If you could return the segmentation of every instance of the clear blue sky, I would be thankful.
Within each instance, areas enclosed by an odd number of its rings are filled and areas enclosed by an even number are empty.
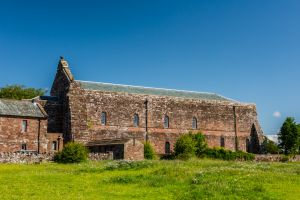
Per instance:
[[[293,116],[300,123],[300,0],[264,0],[208,1],[143,0],[129,1],[131,0],[80,1],[36,0],[20,1],[0,1],[0,87],[10,84],[21,84],[33,87],[50,88],[54,77],[59,56],[62,55],[67,59],[76,79],[178,89],[213,92],[244,102],[253,102],[257,104],[260,120],[265,134],[276,134],[286,116]]]

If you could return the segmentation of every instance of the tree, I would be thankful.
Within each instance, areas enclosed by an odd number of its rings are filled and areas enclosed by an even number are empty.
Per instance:
[[[262,144],[262,153],[268,154],[266,153],[274,154],[278,154],[279,152],[279,148],[277,144],[273,141],[271,140],[266,137],[265,138]]]
[[[278,133],[279,147],[283,150],[284,154],[293,154],[299,152],[300,142],[300,136],[299,125],[297,125],[293,117],[288,117],[285,121],[282,126],[279,135]]]
[[[7,85],[7,86],[0,88],[0,98],[13,99],[19,100],[24,99],[30,99],[35,97],[44,95],[46,91],[42,89],[28,88],[22,85]]]

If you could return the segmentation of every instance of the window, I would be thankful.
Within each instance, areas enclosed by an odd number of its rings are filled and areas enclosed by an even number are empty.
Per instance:
[[[171,152],[170,148],[170,144],[171,143],[167,142],[165,144],[165,154],[170,154]]]
[[[28,125],[28,121],[27,120],[23,120],[22,123],[22,130],[23,134],[25,132],[27,132]]]
[[[57,150],[57,141],[53,141],[52,144],[52,150]]]
[[[102,125],[106,125],[107,120],[107,116],[106,112],[102,112],[101,115],[101,123]]]
[[[197,129],[197,118],[195,117],[193,117],[192,122],[192,129]]]
[[[134,114],[134,126],[137,127],[139,126],[139,118],[138,114]]]
[[[169,128],[169,117],[166,115],[164,118],[164,128]]]
[[[27,150],[27,146],[24,142],[21,146],[21,150]]]
[[[225,140],[224,136],[221,136],[220,141],[220,145],[221,147],[225,147]]]

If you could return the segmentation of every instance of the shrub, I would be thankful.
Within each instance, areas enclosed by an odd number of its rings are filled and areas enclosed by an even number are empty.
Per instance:
[[[193,139],[195,143],[195,152],[196,156],[200,157],[201,156],[205,153],[206,148],[207,150],[207,145],[205,137],[200,131],[199,133],[198,133],[194,135],[192,135],[193,137]]]
[[[176,157],[174,153],[169,154],[161,155],[160,158],[162,160],[174,160]]]
[[[280,162],[289,162],[290,160],[290,156],[288,155],[282,155],[281,159],[280,157]]]
[[[204,156],[211,158],[227,160],[243,160],[247,161],[250,160],[254,160],[255,158],[254,154],[248,153],[242,151],[238,151],[234,152],[233,151],[222,148],[214,147],[216,148],[208,148],[207,145],[204,135],[200,132],[196,134],[192,134],[191,132],[188,134],[182,135],[177,141],[175,145],[175,157],[181,159],[188,159],[196,155],[197,156],[199,157]]]
[[[278,154],[279,152],[279,148],[276,143],[272,141],[267,138],[265,138],[262,145],[262,153],[268,154],[266,153],[274,154]]]
[[[234,152],[230,150],[226,150],[222,148],[218,148],[214,147],[216,148],[210,148],[206,149],[205,154],[207,157],[212,158],[227,160],[239,160],[250,161],[255,159],[255,155],[250,153],[247,153],[242,151],[238,151]]]
[[[87,160],[88,155],[88,151],[86,147],[81,144],[75,142],[71,142],[67,144],[66,144],[62,151],[59,152],[55,154],[54,159],[55,162],[62,163],[77,163],[82,162]]]
[[[196,133],[198,134],[194,134],[191,132],[188,133],[190,134],[186,134],[180,137],[177,141],[174,148],[176,157],[182,159],[187,159],[195,155],[199,157],[203,156],[204,153],[207,148],[207,144],[204,135],[200,132]]]
[[[134,169],[132,170],[147,168],[153,165],[152,161],[136,161],[124,160],[120,160],[118,161],[113,161],[106,164],[104,168],[106,170],[127,170]]]
[[[144,145],[144,158],[147,159],[153,159],[155,158],[155,154],[154,150],[152,146],[149,142],[145,142]]]
[[[187,159],[195,155],[195,149],[196,151],[195,142],[191,136],[191,134],[185,134],[187,135],[183,135],[176,141],[174,149],[175,153],[175,156],[179,158],[186,159]]]

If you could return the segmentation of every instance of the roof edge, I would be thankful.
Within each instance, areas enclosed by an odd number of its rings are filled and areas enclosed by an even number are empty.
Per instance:
[[[149,89],[160,90],[171,91],[180,92],[184,92],[200,94],[216,95],[225,99],[229,101],[231,101],[237,103],[243,103],[231,98],[226,97],[217,93],[211,92],[201,92],[197,91],[183,90],[174,89],[164,88],[148,87],[144,86],[139,86],[123,84],[109,83],[102,82],[90,81],[79,80],[75,80],[73,81],[78,82],[92,83],[99,84],[109,85],[122,86],[128,87],[141,88]]]

